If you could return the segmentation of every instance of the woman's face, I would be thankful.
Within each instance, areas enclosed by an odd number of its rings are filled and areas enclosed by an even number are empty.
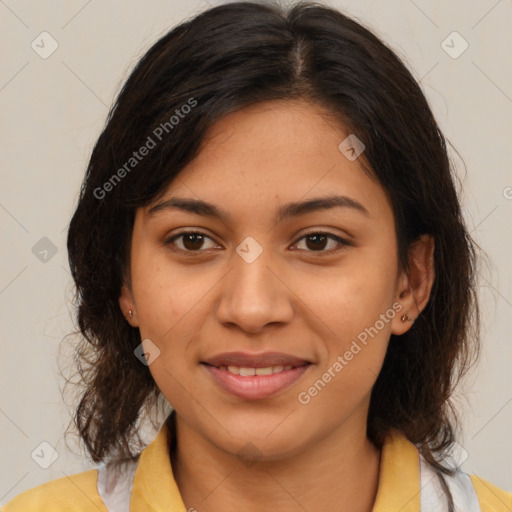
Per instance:
[[[306,449],[343,426],[365,432],[370,393],[382,365],[391,333],[400,334],[409,328],[399,320],[405,311],[399,301],[404,276],[398,274],[397,247],[392,207],[382,187],[368,177],[350,151],[343,153],[338,146],[350,134],[325,119],[317,108],[308,103],[279,101],[259,104],[229,115],[211,127],[199,156],[180,172],[162,199],[136,212],[131,251],[131,291],[124,286],[120,300],[124,313],[131,307],[137,312],[132,324],[139,327],[154,381],[181,418],[202,437],[228,453],[254,452],[267,459],[283,457]],[[195,207],[194,212],[177,206],[160,207],[151,212],[151,207],[170,199],[209,203],[213,208]],[[341,195],[338,206],[301,208],[300,204]],[[264,357],[253,362],[227,358],[232,351]],[[258,375],[235,375],[223,365],[249,367],[241,372]],[[264,359],[267,352],[283,353],[283,359]]]

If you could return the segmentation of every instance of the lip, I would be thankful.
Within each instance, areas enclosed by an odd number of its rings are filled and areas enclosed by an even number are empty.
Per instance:
[[[278,352],[266,352],[258,354],[253,354],[240,351],[235,352],[227,352],[215,355],[201,362],[218,368],[221,366],[234,366],[252,368],[261,368],[280,365],[298,367],[310,363],[310,361],[289,354]]]
[[[220,387],[234,395],[247,400],[255,400],[265,398],[284,390],[289,387],[302,377],[302,375],[313,365],[307,363],[293,368],[269,375],[242,376],[233,374],[226,369],[221,369],[206,363],[201,364]]]

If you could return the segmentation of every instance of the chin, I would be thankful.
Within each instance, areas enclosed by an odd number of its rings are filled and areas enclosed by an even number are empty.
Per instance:
[[[271,428],[268,421],[260,422],[254,420],[248,427],[249,420],[246,415],[243,424],[234,425],[229,422],[222,422],[227,431],[220,430],[221,439],[212,440],[220,449],[240,458],[241,460],[253,463],[260,461],[271,461],[285,459],[298,453],[303,449],[305,440],[301,439],[297,434],[298,427],[289,423],[285,426],[281,423],[283,418],[273,422]]]

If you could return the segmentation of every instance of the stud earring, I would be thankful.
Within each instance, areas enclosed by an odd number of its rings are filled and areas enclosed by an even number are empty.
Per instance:
[[[410,317],[406,314],[405,314],[401,316],[401,321],[404,322],[409,321],[407,320],[413,321],[414,319]]]
[[[128,312],[130,319],[131,321],[133,318],[134,314],[132,310],[130,309]]]

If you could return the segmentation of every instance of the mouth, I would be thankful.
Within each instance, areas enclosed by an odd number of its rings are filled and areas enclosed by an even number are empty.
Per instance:
[[[304,375],[313,364],[307,360],[286,354],[279,353],[250,354],[239,352],[232,352],[218,355],[200,363],[217,385],[223,390],[240,398],[248,400],[262,399],[278,393],[288,388]]]
[[[236,368],[251,369],[260,369],[277,368],[281,367],[286,368],[288,367],[295,368],[311,362],[301,357],[279,352],[252,353],[237,351],[239,352],[229,352],[218,354],[201,362],[219,368],[223,366]]]
[[[226,371],[234,375],[238,375],[244,377],[254,376],[271,375],[296,368],[299,368],[303,366],[309,365],[311,363],[306,362],[302,364],[297,366],[289,365],[278,365],[258,367],[242,367],[234,365],[223,365],[217,366],[206,363],[201,363],[210,366],[219,370]]]

